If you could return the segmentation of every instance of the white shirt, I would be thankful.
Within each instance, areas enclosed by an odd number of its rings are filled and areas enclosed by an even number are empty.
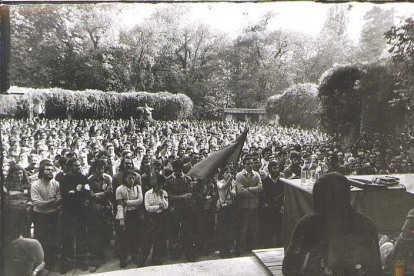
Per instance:
[[[160,213],[164,210],[168,209],[168,195],[166,191],[162,190],[162,195],[161,197],[159,193],[156,193],[151,189],[145,193],[145,206],[146,210],[150,213]],[[164,207],[161,210],[160,205]]]

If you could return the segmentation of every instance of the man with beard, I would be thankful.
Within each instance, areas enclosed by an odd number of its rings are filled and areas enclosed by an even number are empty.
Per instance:
[[[41,244],[44,250],[45,256],[46,269],[50,270],[54,268],[56,261],[56,257],[58,254],[58,232],[59,210],[59,206],[61,202],[61,197],[59,183],[53,179],[54,168],[51,163],[46,163],[39,168],[39,179],[32,184],[31,189],[31,195],[34,205],[34,236]]]
[[[82,175],[81,170],[81,166],[79,160],[75,158],[71,158],[67,162],[68,173],[61,178],[60,185],[60,189],[62,197],[61,232],[61,274],[66,274],[68,267],[68,258],[72,258],[76,255],[86,255],[86,246],[87,242],[86,238],[87,222],[86,220],[87,216],[89,201],[91,197],[91,191],[86,176]],[[80,261],[79,264],[81,269],[85,270],[88,268],[86,263]],[[76,253],[73,247],[76,239]]]
[[[261,209],[260,212],[260,229],[262,229],[262,242],[265,247],[276,247],[276,245],[281,246],[281,233],[282,215],[281,213],[284,200],[283,196],[284,194],[284,185],[280,178],[280,166],[278,162],[274,160],[269,162],[268,168],[269,174],[263,181],[263,191],[261,195],[260,202]]]

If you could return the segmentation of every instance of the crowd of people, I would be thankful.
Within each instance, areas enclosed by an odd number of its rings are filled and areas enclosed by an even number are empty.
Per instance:
[[[281,232],[283,205],[283,183],[280,178],[300,178],[303,168],[320,167],[324,173],[337,172],[343,174],[374,174],[413,173],[413,164],[410,157],[413,138],[408,134],[401,134],[397,137],[363,134],[353,147],[344,147],[337,139],[317,130],[307,130],[259,124],[251,124],[239,162],[219,169],[213,178],[197,179],[188,175],[194,165],[233,141],[246,127],[245,122],[191,121],[161,121],[139,122],[131,120],[26,120],[2,119],[1,124],[5,204],[26,209],[28,216],[21,233],[23,237],[30,237],[32,224],[34,238],[39,241],[44,251],[45,268],[49,270],[59,268],[62,275],[74,266],[93,272],[108,260],[105,252],[109,247],[118,259],[120,268],[126,268],[129,259],[139,267],[149,264],[161,265],[164,258],[179,259],[182,253],[189,262],[197,261],[197,257],[219,249],[221,257],[239,256],[259,247],[282,247]]]

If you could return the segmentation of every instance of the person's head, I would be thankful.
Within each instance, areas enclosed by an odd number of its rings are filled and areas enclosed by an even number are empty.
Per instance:
[[[278,177],[280,174],[280,165],[278,161],[274,160],[273,160],[269,162],[268,166],[268,170],[269,174],[273,177]]]
[[[341,174],[335,173],[329,173],[324,175],[317,179],[314,185],[313,190],[314,213],[321,213],[326,215],[334,213],[340,213],[353,211],[350,204],[350,184],[347,178]]]
[[[376,160],[375,164],[375,168],[380,169],[382,169],[383,168],[381,160]]]
[[[149,173],[151,170],[151,160],[148,158],[144,158],[141,164],[141,168],[140,168],[142,173]]]
[[[192,152],[190,155],[190,161],[192,165],[194,165],[199,162],[200,158],[198,153],[196,152]]]
[[[115,154],[115,148],[113,144],[112,143],[108,143],[106,146],[106,151],[111,155],[109,156],[114,156]]]
[[[375,163],[377,159],[377,155],[375,153],[371,153],[369,157],[369,161],[371,164],[375,164]]]
[[[29,166],[32,168],[38,168],[39,164],[39,156],[36,154],[30,154],[29,157]]]
[[[68,159],[64,156],[63,156],[59,159],[58,163],[59,161],[59,165],[63,172],[68,173],[67,161]]]
[[[296,166],[300,164],[301,160],[301,154],[298,152],[294,151],[290,153],[290,160],[291,160],[293,165],[297,165]]]
[[[129,170],[135,169],[134,168],[134,166],[132,158],[128,157],[124,157],[121,159],[120,168],[119,166],[120,171]]]
[[[269,158],[272,152],[271,148],[267,147],[262,150],[262,155],[264,160],[269,161]]]
[[[92,164],[91,169],[92,174],[97,177],[102,177],[105,171],[106,163],[104,160],[100,159],[96,159]]]
[[[155,180],[154,182],[153,180],[153,188],[156,193],[158,193],[163,186],[165,185],[165,181],[166,181],[164,176],[162,174],[156,173]]]
[[[244,159],[243,160],[243,165],[246,171],[248,172],[252,172],[253,168],[253,161],[251,157],[252,156],[246,155]]]
[[[39,172],[39,179],[42,179],[48,181],[53,179],[53,173],[55,172],[55,168],[52,163],[53,162],[47,162],[40,165]]]
[[[231,176],[231,172],[229,168],[227,167],[222,168],[220,171],[220,175],[221,173],[222,179],[224,179],[226,182]]]
[[[68,173],[72,174],[73,175],[80,175],[81,173],[81,165],[78,159],[76,158],[71,158],[67,160],[67,165]]]
[[[183,167],[183,163],[182,161],[178,159],[179,160],[175,160],[172,165],[173,167],[174,175],[177,176],[181,176],[183,171],[184,165]]]
[[[155,159],[152,163],[152,165],[156,174],[160,174],[163,168],[163,166],[161,162],[162,161],[156,160]]]
[[[260,171],[262,165],[261,162],[260,158],[256,157],[257,158],[253,158],[253,170],[254,170],[258,172],[259,172],[259,169]]]
[[[130,188],[131,187],[134,185],[136,178],[136,173],[134,171],[130,170],[125,170],[122,175],[123,175],[123,184]]]
[[[412,234],[414,230],[414,209],[411,209],[408,213],[406,219],[406,220],[402,228],[402,231],[405,237],[409,237],[413,235]]]
[[[2,228],[2,235],[4,238],[5,243],[4,246],[6,246],[23,234],[24,230],[27,226],[28,222],[28,215],[25,207],[20,205],[12,205],[6,204],[2,210],[2,216],[5,222]]]
[[[27,181],[27,176],[26,172],[22,166],[15,164],[11,166],[10,166],[7,177],[7,180],[19,181],[24,182],[26,179]]]

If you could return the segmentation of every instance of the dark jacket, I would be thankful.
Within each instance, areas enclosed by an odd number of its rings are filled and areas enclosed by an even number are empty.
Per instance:
[[[365,276],[377,276],[382,275],[382,270],[376,226],[371,219],[359,213],[351,213],[349,219],[348,227],[341,230],[342,236],[334,240],[328,240],[327,220],[325,215],[312,213],[305,216],[298,222],[295,228],[289,245],[285,254],[282,271],[284,276],[301,276],[326,275],[324,271],[328,265],[329,257],[335,256],[340,259],[341,268],[329,268],[334,272],[332,275],[350,276],[357,275],[355,269],[356,265],[361,265],[361,269]],[[333,244],[336,252],[329,251]],[[331,247],[328,246],[331,241]]]

